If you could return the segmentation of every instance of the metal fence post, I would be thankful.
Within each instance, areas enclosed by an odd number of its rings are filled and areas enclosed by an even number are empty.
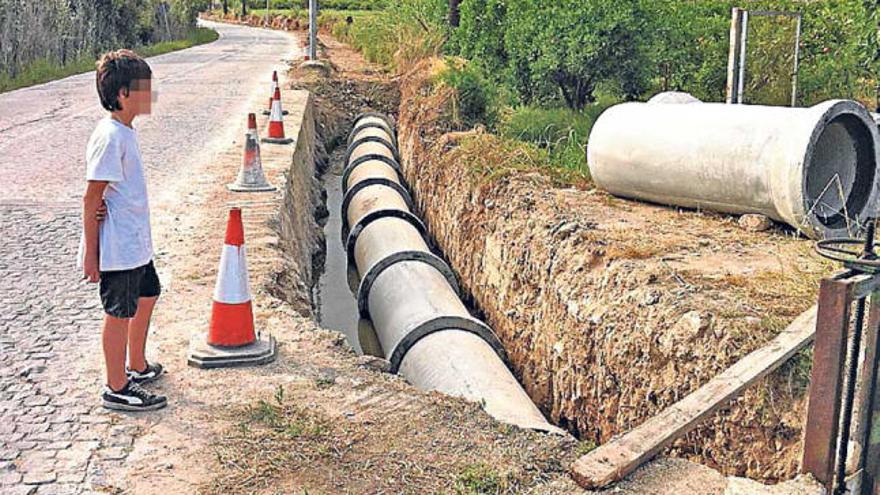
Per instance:
[[[318,7],[317,0],[309,0],[309,54],[310,60],[317,60],[317,32],[318,28],[317,23]]]

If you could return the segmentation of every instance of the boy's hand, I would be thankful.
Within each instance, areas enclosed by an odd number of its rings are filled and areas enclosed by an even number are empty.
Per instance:
[[[107,209],[106,202],[102,199],[101,205],[97,208],[96,213],[96,220],[100,222],[104,220],[106,217]]]
[[[87,256],[83,263],[83,279],[88,281],[90,283],[96,283],[100,281],[100,276],[99,265],[98,260]]]

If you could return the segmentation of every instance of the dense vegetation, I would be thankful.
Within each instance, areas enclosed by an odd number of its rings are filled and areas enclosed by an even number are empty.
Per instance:
[[[207,6],[208,0],[0,0],[0,79],[10,81],[35,72],[41,73],[74,65],[82,65],[84,59],[93,61],[99,52],[113,48],[137,47],[182,40],[200,41],[206,34],[193,31],[197,12]]]
[[[880,0],[621,0],[613,2],[602,0],[460,0],[457,28],[450,25],[450,0],[385,0],[386,10],[374,16],[355,19],[353,23],[336,23],[333,34],[364,52],[369,60],[390,65],[412,53],[434,53],[466,59],[466,65],[456,61],[442,80],[460,90],[460,121],[467,126],[482,123],[506,136],[518,137],[548,150],[552,161],[586,169],[582,150],[593,119],[606,105],[622,99],[644,99],[662,90],[688,91],[704,101],[722,101],[725,97],[731,9],[735,6],[756,10],[794,11],[803,14],[797,102],[806,106],[830,98],[853,98],[880,112]],[[745,96],[749,103],[790,104],[792,71],[796,21],[787,17],[752,17],[749,24]]]

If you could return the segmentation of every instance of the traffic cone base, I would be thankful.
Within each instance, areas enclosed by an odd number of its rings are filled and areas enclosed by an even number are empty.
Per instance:
[[[218,347],[207,344],[205,333],[196,336],[192,341],[189,349],[188,365],[195,367],[205,369],[231,367],[254,366],[269,363],[275,360],[277,356],[277,342],[271,335],[266,339],[258,339],[253,343],[246,346],[231,348]]]
[[[217,281],[214,292],[210,323],[207,333],[198,334],[191,342],[188,360],[189,365],[202,368],[212,368],[263,364],[274,360],[277,355],[277,347],[273,338],[269,335],[268,340],[258,339],[254,327],[254,320],[247,269],[246,254],[241,208],[232,208],[229,212],[226,232]]]

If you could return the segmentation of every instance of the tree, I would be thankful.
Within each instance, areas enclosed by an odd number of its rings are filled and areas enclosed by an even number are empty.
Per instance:
[[[228,15],[228,0],[222,0],[222,7],[224,16]]]
[[[241,14],[242,16],[246,16],[247,14],[247,0],[241,0]]]
[[[570,109],[580,110],[595,100],[595,90],[600,83],[607,83],[629,99],[644,91],[647,83],[647,43],[643,42],[647,16],[639,0],[620,0],[613,2],[602,0],[557,0],[550,2],[539,0],[521,0],[508,3],[507,26],[504,37],[504,45],[521,94],[526,95],[537,90],[539,96],[555,88]]]
[[[449,25],[454,28],[459,26],[460,22],[460,4],[461,0],[449,0]]]

